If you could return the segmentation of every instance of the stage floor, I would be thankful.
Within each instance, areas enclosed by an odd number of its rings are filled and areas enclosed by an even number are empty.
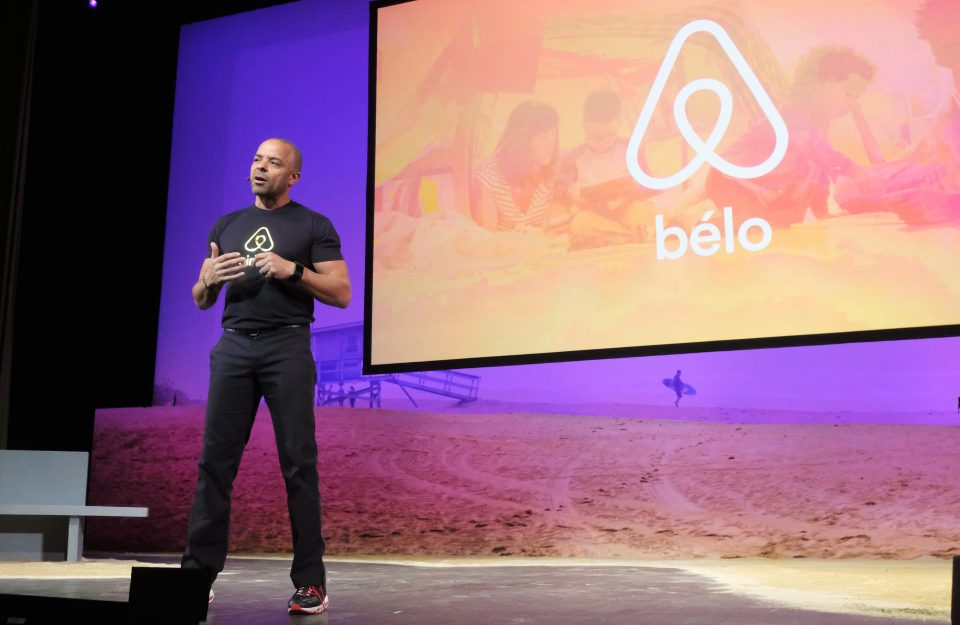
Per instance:
[[[918,617],[929,623],[948,623],[946,619],[904,615],[869,616],[808,610],[731,592],[729,588],[708,577],[663,564],[626,566],[585,564],[539,565],[456,564],[452,566],[422,565],[399,562],[331,561],[328,565],[331,607],[327,614],[314,616],[288,616],[284,608],[293,588],[288,576],[290,559],[231,557],[215,586],[216,596],[206,623],[221,625],[268,625],[273,623],[376,625],[484,625],[514,623],[555,625],[589,623],[599,625],[891,625],[915,623]],[[92,576],[109,574],[109,566],[91,561],[63,568],[65,578],[52,578],[51,563],[44,563],[46,574],[36,577],[0,577],[0,593],[126,601],[130,578]],[[176,557],[137,555],[138,563],[176,564]],[[115,570],[122,569],[126,556],[109,556]]]

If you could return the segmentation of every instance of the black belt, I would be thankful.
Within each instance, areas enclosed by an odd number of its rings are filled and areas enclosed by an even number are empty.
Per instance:
[[[300,328],[309,327],[305,324],[292,324],[276,327],[253,329],[231,328],[224,328],[225,332],[253,337],[259,336],[261,334],[278,330],[292,328]]]

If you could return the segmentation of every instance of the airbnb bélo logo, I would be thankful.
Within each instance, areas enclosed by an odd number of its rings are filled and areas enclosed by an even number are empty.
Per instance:
[[[706,211],[699,222],[688,235],[682,228],[675,226],[664,227],[663,215],[656,215],[656,251],[658,260],[681,258],[690,248],[697,256],[710,256],[718,252],[722,246],[726,253],[732,253],[737,249],[737,245],[751,252],[757,252],[767,247],[772,239],[772,229],[768,221],[758,217],[748,218],[737,227],[734,222],[732,207],[725,207],[723,211],[723,229],[710,222],[714,211],[710,210]],[[671,236],[677,240],[676,248],[668,249],[666,242]]]
[[[725,30],[712,20],[697,20],[681,28],[671,42],[636,123],[627,148],[627,167],[636,182],[650,189],[667,191],[691,178],[705,162],[727,176],[743,179],[757,178],[771,172],[784,158],[788,145],[788,132],[785,122],[748,63]],[[715,79],[697,79],[684,86],[677,94],[673,104],[673,114],[678,130],[694,155],[687,164],[674,174],[664,177],[656,177],[642,169],[639,156],[642,142],[670,75],[685,42],[693,35],[702,32],[712,35],[727,55],[772,127],[775,139],[774,149],[763,162],[753,165],[739,165],[730,162],[715,152],[728,129],[732,118],[734,100],[729,87]],[[708,222],[713,211],[709,211],[689,236],[677,227],[663,228],[663,215],[656,216],[658,259],[678,258],[686,252],[687,242],[697,255],[710,255],[720,249],[719,229]],[[745,250],[758,251],[769,245],[772,234],[770,223],[759,217],[748,218],[734,233],[732,209],[728,206],[724,211],[723,247],[732,254],[738,241]],[[718,97],[720,105],[719,115],[715,125],[705,140],[699,136],[688,119],[686,106],[690,96],[701,91],[710,91]],[[672,253],[664,247],[664,238],[673,235],[683,242]],[[751,242],[748,232],[753,228],[759,229],[761,235],[758,242]]]

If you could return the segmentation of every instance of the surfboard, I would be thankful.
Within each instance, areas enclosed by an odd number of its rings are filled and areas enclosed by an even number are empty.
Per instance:
[[[688,384],[684,383],[681,391],[683,395],[695,395],[697,390],[693,387]],[[662,381],[663,385],[672,390],[674,390],[673,382],[673,378],[664,378]]]

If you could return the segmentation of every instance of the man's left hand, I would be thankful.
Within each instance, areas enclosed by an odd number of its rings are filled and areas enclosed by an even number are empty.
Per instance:
[[[296,264],[292,261],[287,260],[271,252],[260,253],[255,255],[255,266],[265,278],[272,278],[282,280],[289,279],[293,274],[296,268]]]

